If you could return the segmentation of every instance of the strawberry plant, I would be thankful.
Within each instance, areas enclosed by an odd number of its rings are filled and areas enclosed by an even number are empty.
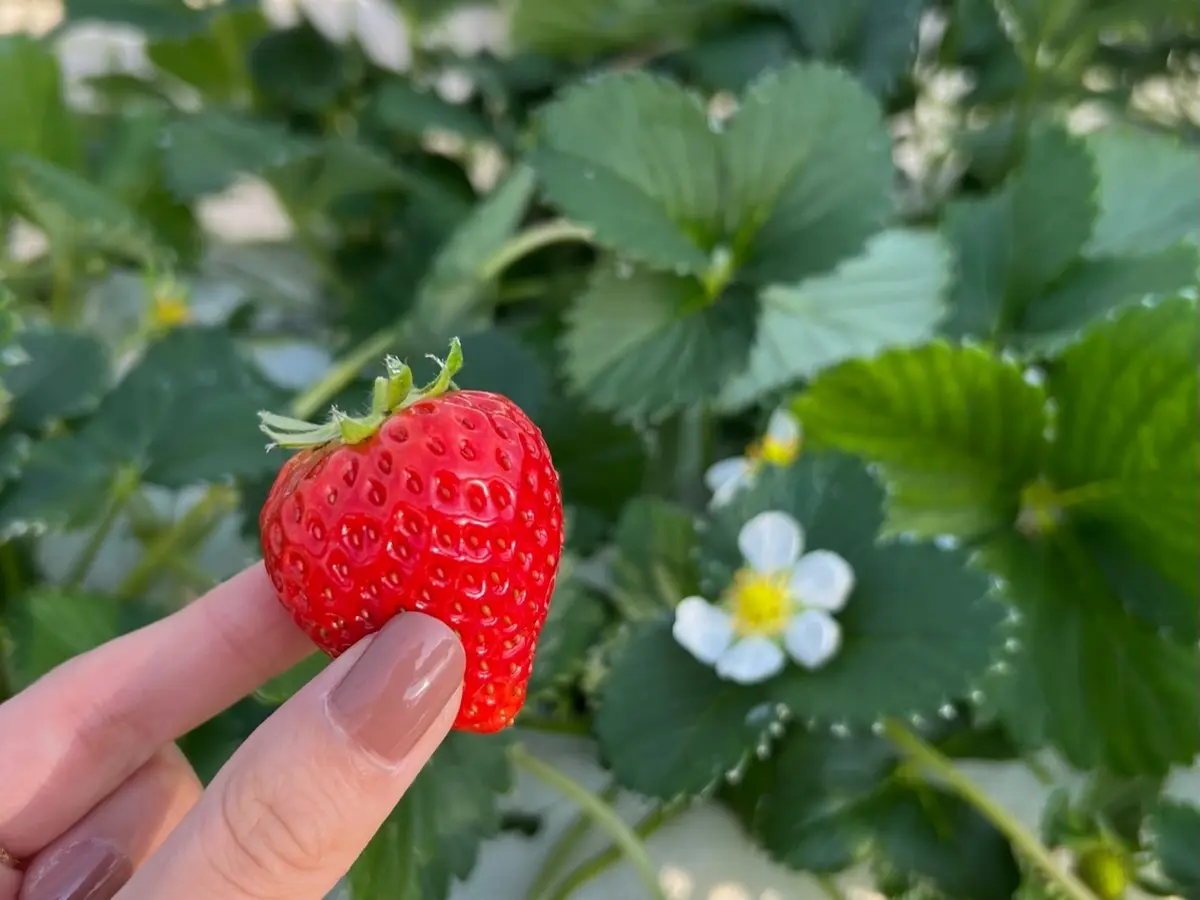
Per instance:
[[[68,80],[57,35],[0,34],[0,701],[73,656],[167,614],[262,557],[284,604],[314,640],[312,656],[180,742],[199,774],[209,778],[264,717],[338,654],[399,610],[420,609],[449,621],[472,652],[457,727],[345,879],[352,900],[503,897],[471,880],[488,841],[526,841],[543,817],[514,798],[518,773],[566,796],[581,812],[511,899],[566,900],[614,865],[633,868],[641,897],[668,897],[653,860],[655,829],[717,806],[776,867],[806,874],[835,899],[852,876],[889,898],[1106,900],[1143,894],[1200,898],[1200,808],[1175,788],[1200,757],[1200,424],[1197,287],[1200,216],[1197,6],[1177,0],[521,0],[488,7],[508,40],[484,50],[444,37],[468,19],[448,0],[382,1],[378,20],[336,21],[356,4],[327,0],[282,23],[247,1],[66,0],[62,30],[96,22],[131,29],[145,44],[146,66]],[[972,774],[983,762],[1033,774],[1050,797],[1033,829]],[[539,731],[575,735],[606,771],[611,787],[596,793],[535,751]],[[244,212],[216,221],[213,205],[250,185],[275,206],[282,226],[265,238],[234,235]],[[620,792],[643,801],[640,822],[613,812]],[[606,844],[579,862],[579,844],[594,832]]]

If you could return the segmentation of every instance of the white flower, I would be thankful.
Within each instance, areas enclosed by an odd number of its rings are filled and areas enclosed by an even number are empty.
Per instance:
[[[677,642],[703,664],[714,666],[719,677],[746,685],[766,680],[781,671],[788,657],[806,669],[818,669],[831,659],[841,646],[841,628],[832,615],[844,608],[854,588],[854,572],[847,561],[832,551],[816,550],[803,555],[804,536],[800,524],[786,512],[768,511],[755,516],[742,527],[737,542],[746,565],[735,574],[734,581],[719,605],[698,596],[687,597],[676,606],[673,634]]]
[[[750,445],[743,456],[730,458],[716,462],[705,472],[705,481],[712,494],[712,506],[719,506],[729,501],[739,488],[752,482],[754,477],[764,463],[784,467],[791,465],[799,454],[802,437],[801,423],[790,411],[781,408],[772,413],[766,432],[762,439]]]
[[[355,39],[368,58],[381,67],[399,72],[410,69],[412,55],[411,42],[408,26],[394,4],[354,0],[267,0],[267,7],[278,20],[289,23],[302,17],[330,41],[339,44]]]

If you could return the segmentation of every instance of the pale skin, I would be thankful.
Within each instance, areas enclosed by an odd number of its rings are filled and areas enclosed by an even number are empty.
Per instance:
[[[346,652],[282,706],[248,738],[205,790],[173,741],[312,653],[313,645],[282,609],[260,564],[250,567],[177,613],[84,654],[57,668],[0,707],[0,900],[320,900],[345,874],[447,734],[460,703],[463,665],[462,645],[444,625],[419,614],[402,615]]]

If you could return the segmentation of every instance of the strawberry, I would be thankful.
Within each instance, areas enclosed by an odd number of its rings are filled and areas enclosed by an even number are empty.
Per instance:
[[[413,389],[411,369],[392,358],[385,361],[389,375],[376,378],[370,413],[355,419],[337,411],[322,426],[261,412],[262,429],[278,446],[301,449],[282,466],[259,516],[265,565],[282,604],[321,650],[335,657],[403,611],[419,611],[442,620],[459,635],[467,654],[464,690],[454,729],[486,733],[510,726],[523,704],[537,640],[545,620],[564,543],[560,482],[542,434],[521,409],[495,393],[453,389],[451,379],[463,363],[457,338],[438,376],[425,388]]]

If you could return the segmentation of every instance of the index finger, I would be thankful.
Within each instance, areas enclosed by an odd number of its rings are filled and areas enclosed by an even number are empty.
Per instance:
[[[261,563],[246,569],[180,611],[64,663],[0,707],[0,735],[10,736],[0,743],[0,771],[8,774],[0,800],[0,845],[19,857],[34,853],[60,834],[149,759],[157,748],[186,733],[308,655],[314,647],[281,606]]]

